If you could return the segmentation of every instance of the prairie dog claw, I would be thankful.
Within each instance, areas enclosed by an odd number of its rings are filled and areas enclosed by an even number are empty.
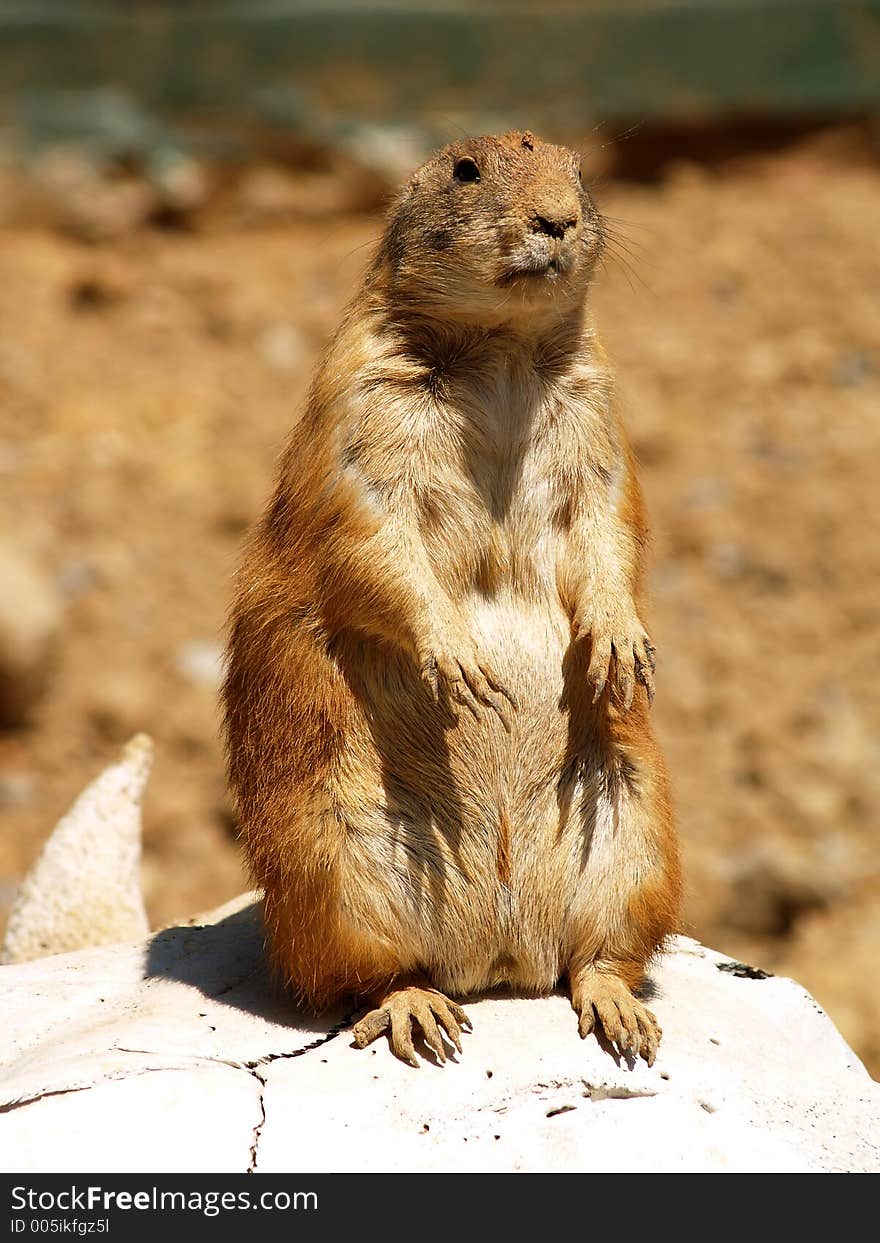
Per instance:
[[[582,1039],[594,1030],[597,1022],[602,1028],[607,1039],[623,1051],[644,1059],[649,1066],[653,1065],[662,1032],[653,1013],[637,1000],[623,981],[615,975],[598,970],[590,970],[578,976],[572,984],[571,995],[572,1005],[579,1017],[579,1033]]]
[[[426,1043],[442,1065],[447,1061],[447,1051],[444,1039],[460,1053],[462,1028],[470,1028],[471,1024],[464,1010],[441,993],[429,988],[412,986],[397,989],[386,994],[378,1007],[367,1013],[352,1029],[355,1043],[359,1048],[364,1048],[384,1032],[389,1031],[392,1050],[397,1057],[415,1068],[419,1066],[413,1042],[413,1024],[418,1024]]]

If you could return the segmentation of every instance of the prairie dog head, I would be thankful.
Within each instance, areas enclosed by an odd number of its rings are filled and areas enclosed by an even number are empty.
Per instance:
[[[415,310],[449,322],[488,326],[536,317],[556,317],[583,302],[602,242],[601,220],[581,180],[579,155],[563,147],[545,144],[528,132],[463,140],[447,146],[416,172],[393,206],[377,263],[394,290]]]

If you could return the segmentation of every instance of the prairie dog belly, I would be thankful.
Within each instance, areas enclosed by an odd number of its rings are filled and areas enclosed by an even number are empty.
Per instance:
[[[578,830],[569,821],[565,772],[572,746],[563,669],[570,638],[567,620],[509,597],[475,598],[466,610],[479,651],[519,702],[509,734],[489,708],[475,718],[462,709],[455,724],[414,685],[412,714],[402,722],[397,695],[395,720],[384,720],[380,686],[376,686],[370,741],[377,750],[373,807],[360,806],[348,853],[352,895],[358,892],[356,876],[363,868],[373,879],[373,890],[360,907],[352,897],[349,915],[357,925],[416,949],[416,965],[428,970],[437,987],[461,994],[503,982],[534,991],[552,987],[558,978],[565,917],[579,877],[580,848],[572,844]]]
[[[563,660],[570,643],[570,626],[561,609],[550,610],[544,602],[538,607],[508,594],[499,595],[491,599],[475,594],[464,608],[478,648],[493,664],[501,676],[511,681],[511,690],[526,697],[527,702],[555,703],[557,708],[562,687]]]
[[[572,739],[564,661],[570,645],[570,626],[561,609],[530,605],[514,597],[499,596],[494,600],[474,599],[470,611],[472,630],[479,649],[518,701],[509,735],[491,713],[464,721],[450,736],[461,784],[474,781],[491,813],[472,829],[474,860],[490,886],[495,918],[494,957],[474,955],[472,980],[460,981],[466,992],[504,982],[529,990],[544,991],[558,981],[565,917],[578,877],[562,792],[566,784],[566,769]]]

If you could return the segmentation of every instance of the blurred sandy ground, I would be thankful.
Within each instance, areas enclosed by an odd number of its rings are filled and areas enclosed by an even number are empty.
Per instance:
[[[813,133],[774,151],[689,160],[687,141],[627,169],[645,180],[615,177],[612,155],[597,195],[617,234],[595,294],[643,475],[652,521],[652,631],[660,649],[656,719],[674,778],[688,874],[687,932],[766,969],[795,976],[813,991],[876,1075],[880,1070],[880,998],[874,980],[879,943],[880,492],[880,169],[864,130]],[[123,168],[99,174],[69,155],[46,158],[27,178],[6,172],[0,182],[0,630],[47,636],[39,667],[47,688],[24,725],[0,731],[0,913],[59,814],[126,737],[143,728],[157,740],[157,761],[146,804],[145,886],[153,921],[168,921],[223,900],[244,887],[221,763],[216,695],[223,622],[241,537],[268,494],[279,445],[298,412],[318,353],[351,294],[381,227],[382,178],[314,152],[298,167],[269,162],[232,173],[184,165],[160,188]]]

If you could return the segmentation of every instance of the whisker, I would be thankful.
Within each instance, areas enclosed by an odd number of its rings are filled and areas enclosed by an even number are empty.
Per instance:
[[[644,244],[636,243],[630,243],[628,239],[624,239],[612,232],[605,232],[604,237],[606,244],[614,248],[619,252],[625,255],[634,262],[640,262],[644,261],[647,248]]]
[[[627,129],[615,135],[607,140],[602,147],[607,147],[613,143],[624,141],[631,137],[646,125],[646,120],[643,118],[632,125]]]
[[[378,246],[383,235],[380,233],[355,246],[351,249],[345,252],[340,258],[345,259],[350,258],[364,249]]]
[[[604,220],[613,224],[628,227],[632,227],[657,231],[656,225],[644,220],[612,216],[604,212],[601,213]]]
[[[636,285],[640,287],[642,291],[654,296],[655,292],[641,274],[627,258],[614,248],[613,244],[604,249],[600,262],[603,269],[607,271],[615,267],[622,272],[632,293],[637,293]]]
[[[447,130],[454,130],[458,131],[460,137],[465,140],[470,140],[473,136],[472,132],[466,129],[459,123],[445,114],[436,114],[438,121],[442,122]]]

